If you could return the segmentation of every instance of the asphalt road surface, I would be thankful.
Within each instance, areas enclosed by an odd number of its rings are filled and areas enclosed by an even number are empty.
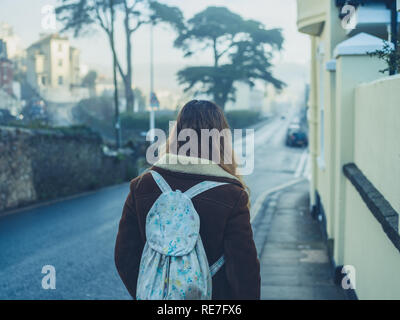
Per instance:
[[[129,183],[106,188],[95,192],[59,202],[22,211],[0,219],[0,299],[131,299],[118,276],[114,264],[114,247],[117,229],[123,205],[129,189]],[[251,190],[251,200],[254,205],[268,190],[303,175],[307,170],[307,155],[304,149],[286,147],[284,143],[286,129],[293,116],[293,112],[284,119],[279,116],[265,123],[255,133],[254,172],[244,178]],[[56,273],[56,289],[42,289],[42,268],[47,265],[55,266]]]

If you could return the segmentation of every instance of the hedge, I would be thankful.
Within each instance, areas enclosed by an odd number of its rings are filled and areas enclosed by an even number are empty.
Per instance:
[[[227,111],[225,114],[229,124],[231,128],[243,128],[248,127],[255,124],[261,120],[261,115],[259,111],[247,110],[239,110],[235,111]],[[147,131],[149,127],[149,112],[141,112],[132,114],[128,113],[123,113],[121,116],[121,124],[122,128],[129,129],[134,129],[138,130]],[[155,127],[163,130],[168,131],[170,121],[175,121],[177,116],[175,112],[161,112],[155,112]]]
[[[125,113],[121,114],[121,127],[127,129],[133,129],[145,131],[149,130],[150,112],[139,112],[137,113]],[[167,132],[169,128],[169,121],[176,121],[176,112],[166,112],[168,113],[160,112],[155,112],[155,128],[159,128]]]
[[[238,129],[248,127],[255,124],[261,120],[261,114],[259,111],[247,110],[237,110],[235,111],[229,111],[225,113],[229,124],[231,128],[236,129]]]

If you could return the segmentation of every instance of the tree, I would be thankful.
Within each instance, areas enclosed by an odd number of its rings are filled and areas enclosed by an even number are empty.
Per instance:
[[[73,30],[75,36],[79,36],[86,31],[88,27],[95,25],[100,27],[106,33],[115,63],[119,73],[124,83],[127,110],[133,113],[134,99],[134,95],[132,89],[133,77],[132,54],[132,34],[142,26],[148,24],[166,23],[177,29],[181,30],[183,26],[183,16],[181,12],[178,8],[165,5],[156,1],[148,0],[61,0],[62,4],[55,9],[59,20],[64,23],[63,31]],[[114,25],[117,18],[117,12],[122,13],[125,38],[125,47],[126,69],[121,66],[120,59],[115,46],[115,29]]]
[[[388,72],[390,76],[391,75],[395,74],[400,72],[400,40],[397,41],[397,46],[394,46],[393,43],[383,40],[383,45],[382,49],[371,52],[366,52],[372,57],[377,57],[385,62],[387,66],[385,69],[379,70],[379,72],[384,73]]]
[[[112,128],[112,124],[110,127],[109,119],[113,118],[114,114],[112,97],[106,97],[102,96],[100,97],[94,97],[86,99],[80,100],[78,104],[72,109],[72,115],[75,122],[81,124],[85,124],[92,127],[94,123],[95,124],[101,123],[105,126]]]
[[[95,94],[96,83],[97,77],[97,72],[93,70],[90,70],[84,77],[82,80],[82,86],[89,88],[90,96],[94,96]]]
[[[186,84],[185,91],[195,89],[197,93],[202,93],[212,96],[214,101],[223,108],[228,100],[235,100],[235,82],[245,82],[252,88],[258,79],[272,84],[278,91],[285,86],[283,82],[273,77],[271,70],[272,65],[270,61],[275,51],[282,50],[283,38],[280,29],[266,29],[262,23],[252,20],[247,20],[223,7],[216,7],[212,6],[197,14],[188,21],[173,44],[184,51],[184,56],[188,57],[199,51],[209,51],[213,60],[213,65],[188,67],[178,72],[178,79],[181,84]]]
[[[137,100],[138,110],[139,111],[145,111],[146,107],[146,101],[145,97],[142,92],[139,88],[136,88],[132,91],[134,91],[136,102]]]

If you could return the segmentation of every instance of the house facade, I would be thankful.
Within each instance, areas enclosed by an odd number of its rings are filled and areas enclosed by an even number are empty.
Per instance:
[[[10,95],[13,95],[13,64],[11,60],[9,60],[5,55],[4,57],[0,56],[0,88],[6,92]]]
[[[333,0],[297,0],[297,25],[299,31],[309,35],[311,39],[310,92],[308,102],[308,119],[310,131],[311,180],[310,187],[310,200],[314,217],[320,221],[321,229],[326,238],[332,263],[336,267],[337,281],[345,281],[350,296],[362,299],[400,299],[400,278],[396,276],[400,268],[400,247],[399,224],[400,200],[400,144],[397,137],[400,129],[400,75],[389,76],[379,72],[388,66],[383,61],[375,57],[371,57],[369,53],[383,48],[383,40],[391,40],[398,35],[398,17],[395,0],[363,0],[355,1]]]
[[[20,38],[14,32],[13,28],[8,24],[4,22],[0,22],[0,38],[6,44],[7,48],[7,52],[8,58],[13,60],[17,58],[23,54],[23,52]]]
[[[4,109],[8,110],[11,114],[15,116],[19,114],[22,107],[19,94],[20,92],[19,87],[17,82],[14,82],[14,63],[8,57],[7,43],[4,40],[0,39],[0,109]]]
[[[235,84],[236,94],[236,101],[227,101],[225,108],[227,111],[242,110],[252,110],[263,111],[265,103],[265,92],[263,86],[257,87],[258,86],[251,87],[247,84],[239,82]]]
[[[42,38],[27,48],[27,80],[31,87],[34,89],[47,100],[51,101],[64,100],[69,100],[73,90],[79,86],[81,82],[79,68],[79,50],[71,46],[67,37],[63,37],[57,34],[42,36]]]

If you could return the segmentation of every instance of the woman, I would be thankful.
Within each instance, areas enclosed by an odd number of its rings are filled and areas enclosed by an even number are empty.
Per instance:
[[[167,152],[150,169],[158,172],[174,190],[178,189],[184,192],[196,184],[205,180],[229,183],[207,191],[191,199],[200,218],[200,234],[210,266],[224,254],[225,264],[212,279],[212,299],[260,299],[260,269],[250,223],[249,204],[249,197],[244,183],[236,171],[237,166],[234,159],[231,144],[227,139],[220,139],[217,146],[215,140],[207,141],[207,146],[201,139],[201,129],[216,129],[220,132],[229,127],[222,110],[212,102],[193,100],[186,104],[179,113],[174,131],[169,140],[166,148]],[[131,181],[130,192],[125,203],[117,237],[115,251],[115,261],[117,269],[121,278],[132,297],[136,298],[136,288],[141,256],[146,241],[145,228],[146,216],[151,207],[161,193],[150,173],[145,173]],[[198,157],[203,157],[201,164],[192,163],[193,158],[179,153],[180,148],[185,142],[175,139],[183,129],[192,129],[197,133],[198,141]],[[216,150],[219,156],[217,162],[212,157]],[[204,161],[205,154],[209,161]]]

